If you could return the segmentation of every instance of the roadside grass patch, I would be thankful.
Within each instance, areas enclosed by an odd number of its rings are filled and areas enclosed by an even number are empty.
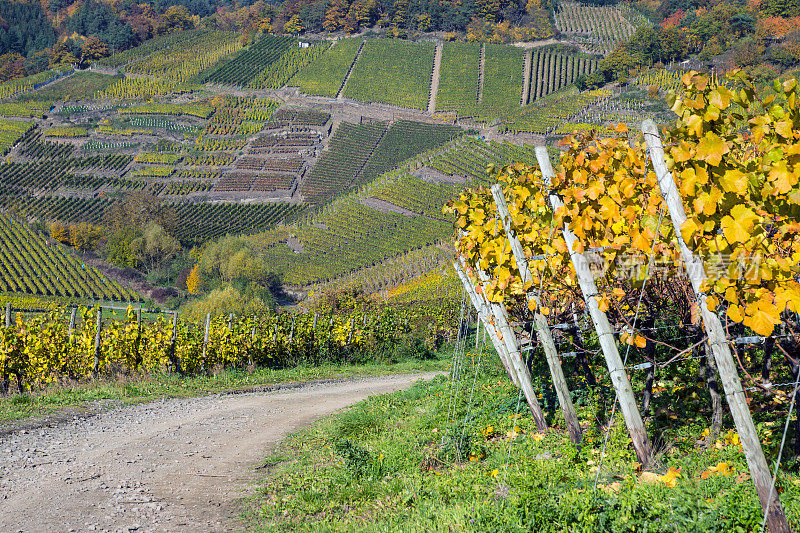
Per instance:
[[[244,513],[250,527],[257,531],[691,531],[759,531],[761,509],[730,419],[717,442],[707,447],[700,445],[707,418],[702,399],[677,422],[662,414],[673,408],[676,400],[665,394],[654,400],[654,415],[647,423],[660,452],[659,460],[642,472],[620,416],[614,420],[598,477],[606,425],[599,412],[609,412],[614,398],[607,376],[601,376],[598,389],[575,387],[581,401],[578,410],[585,434],[580,448],[569,441],[559,409],[542,381],[534,377],[552,430],[540,435],[528,410],[494,356],[484,355],[476,380],[474,370],[479,357],[469,353],[461,383],[442,376],[400,392],[369,398],[290,437],[275,452],[292,460],[272,466]],[[800,527],[800,480],[795,466],[787,466],[778,477],[778,490],[792,528]],[[777,436],[770,437],[759,422],[769,460],[774,459]],[[534,367],[532,374],[540,377],[547,369]]]

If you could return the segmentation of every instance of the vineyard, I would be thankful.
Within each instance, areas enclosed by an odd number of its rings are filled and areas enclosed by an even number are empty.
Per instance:
[[[104,312],[102,308],[81,308],[72,310],[56,307],[39,316],[24,318],[20,312],[6,324],[0,346],[0,382],[4,392],[34,390],[54,382],[82,381],[95,376],[121,374],[132,375],[175,370],[182,375],[207,373],[216,367],[242,368],[252,365],[280,368],[309,364],[355,361],[391,356],[395,346],[412,333],[423,336],[426,344],[435,347],[452,337],[457,319],[457,306],[447,301],[428,302],[381,307],[371,312],[356,311],[346,314],[293,314],[263,315],[255,317],[208,316],[204,324],[197,324],[162,315],[154,321],[146,321],[130,306],[122,319]]]
[[[327,204],[315,214],[288,228],[300,243],[300,247],[290,247],[281,228],[253,238],[254,246],[264,247],[263,256],[282,277],[286,283],[302,286],[333,280],[364,269],[374,268],[388,259],[397,257],[409,251],[446,240],[451,231],[448,219],[442,215],[441,206],[456,196],[465,184],[485,183],[488,178],[485,170],[489,164],[502,165],[516,161],[533,161],[532,149],[504,143],[489,143],[470,137],[460,137],[442,146],[422,153],[405,162],[400,168],[385,173],[356,192]],[[385,208],[372,204],[373,199],[385,201]],[[260,244],[265,240],[278,242],[267,247]]]
[[[82,298],[121,301],[135,301],[139,299],[137,295],[124,288],[115,281],[105,278],[96,270],[84,264],[67,252],[65,248],[58,244],[50,242],[49,238],[37,233],[10,216],[0,215],[0,287],[0,292],[13,292],[23,294]]]
[[[289,86],[297,86],[304,94],[332,97],[336,97],[356,57],[357,52],[361,48],[363,41],[356,38],[345,38],[337,41],[322,53],[320,57],[298,72],[289,82]]]
[[[569,35],[583,43],[591,52],[605,55],[611,52],[618,43],[628,40],[636,30],[636,26],[625,16],[626,12],[621,8],[609,5],[601,6],[584,5],[577,2],[561,2],[559,11],[555,15],[556,28],[561,32]],[[645,23],[641,17],[630,17],[639,25]]]
[[[280,60],[284,53],[297,44],[296,40],[287,36],[264,36],[248,48],[241,51],[208,72],[204,73],[199,77],[199,81],[227,85],[246,86],[258,79],[263,72],[268,72],[269,66]]]
[[[796,354],[800,288],[798,284],[796,204],[797,170],[794,159],[769,155],[796,150],[797,81],[793,79],[758,90],[747,76],[735,72],[722,81],[689,71],[681,80],[685,90],[670,102],[678,118],[666,128],[664,142],[654,121],[643,122],[640,136],[621,125],[607,138],[586,132],[565,138],[555,170],[545,147],[536,148],[537,165],[515,164],[501,169],[492,188],[469,189],[444,209],[455,218],[458,259],[454,266],[509,375],[517,385],[532,417],[530,430],[543,435],[550,432],[525,359],[539,360],[537,378],[555,393],[570,441],[581,444],[585,430],[577,416],[573,390],[597,391],[600,384],[594,369],[599,369],[613,397],[611,419],[617,414],[633,451],[625,462],[637,461],[643,478],[656,467],[650,434],[680,445],[687,413],[703,397],[698,423],[706,430],[686,444],[711,450],[733,443],[740,483],[746,480],[753,522],[774,531],[789,531],[787,517],[796,522],[795,500],[780,498],[781,464],[800,377],[795,359],[777,354]],[[668,461],[656,478],[669,487],[706,487],[717,495],[708,479],[720,470],[719,463],[682,472],[676,460]],[[614,473],[602,468],[613,460],[602,452],[594,464],[588,484],[610,483]],[[591,434],[607,442],[611,423]],[[568,379],[561,368],[565,359],[576,362]],[[723,423],[736,427],[724,435]],[[776,102],[767,110],[761,100]],[[730,417],[723,408],[723,397],[730,409]],[[774,120],[776,128],[762,127]]]
[[[435,46],[430,42],[412,43],[398,40],[376,39],[366,41],[360,56],[353,69],[342,96],[360,101],[383,103],[423,110],[427,109],[434,61]]]
[[[533,50],[532,56],[529,100],[525,103],[530,103],[544,96],[573,84],[579,76],[590,74],[596,70],[598,61],[594,59],[589,59],[582,57],[552,53],[541,53]]]
[[[451,110],[463,112],[469,106],[477,103],[479,95],[479,87],[481,44],[477,43],[446,43],[443,45],[440,72],[440,79],[436,102],[436,110]]]
[[[378,122],[360,125],[343,122],[331,138],[329,150],[321,156],[314,169],[306,176],[300,189],[305,202],[313,204],[323,202],[337,193],[347,189],[351,186],[379,143],[387,128],[386,123]]]

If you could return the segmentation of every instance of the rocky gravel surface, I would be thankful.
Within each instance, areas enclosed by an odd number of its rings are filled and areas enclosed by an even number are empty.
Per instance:
[[[316,384],[279,391],[168,400],[111,410],[86,418],[77,416],[42,428],[19,429],[0,437],[0,532],[165,531],[241,531],[241,499],[255,492],[259,475],[257,468],[282,438],[317,419],[373,395],[406,388],[418,379],[430,379],[437,373],[425,373]]]

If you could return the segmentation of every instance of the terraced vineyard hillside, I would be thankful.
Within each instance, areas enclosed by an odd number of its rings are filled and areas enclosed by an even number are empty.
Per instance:
[[[466,186],[486,182],[489,178],[486,169],[489,164],[502,165],[514,161],[531,161],[535,159],[532,147],[520,147],[507,143],[486,142],[469,136],[457,139],[438,149],[431,150],[408,160],[400,168],[385,173],[361,190],[334,201],[302,223],[251,237],[252,241],[266,260],[283,276],[285,282],[296,285],[306,285],[327,281],[370,266],[412,250],[437,243],[449,237],[452,232],[452,224],[441,212],[442,205],[454,197]],[[289,243],[289,235],[294,235],[295,243]]]
[[[0,86],[0,148],[6,155],[0,166],[0,207],[43,222],[108,224],[108,212],[136,194],[158,204],[171,221],[169,230],[187,249],[230,234],[268,235],[263,254],[266,264],[295,286],[328,280],[441,241],[450,230],[439,208],[461,188],[485,178],[486,164],[530,159],[529,150],[504,143],[488,143],[469,136],[483,129],[491,136],[524,133],[551,135],[570,127],[602,129],[608,121],[644,110],[641,90],[622,105],[607,91],[579,92],[572,83],[597,69],[598,57],[561,48],[528,49],[498,44],[418,41],[359,37],[305,42],[295,37],[266,35],[245,47],[234,32],[199,29],[166,35],[99,61],[94,72],[75,72],[58,69]],[[675,76],[654,69],[636,82],[668,88]]]

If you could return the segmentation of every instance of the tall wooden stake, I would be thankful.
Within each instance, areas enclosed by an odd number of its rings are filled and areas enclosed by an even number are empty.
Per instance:
[[[12,313],[11,304],[10,302],[7,302],[5,310],[5,324],[6,328],[10,328],[11,326]]]
[[[72,340],[75,327],[76,319],[76,313],[77,309],[73,307],[71,310],[70,317],[68,333],[69,339]]]
[[[573,443],[580,443],[582,436],[582,432],[563,371],[556,347],[546,317],[538,311],[540,302],[538,297],[529,291],[526,295],[527,300],[536,302],[537,310],[534,314],[534,325],[538,338],[542,345],[570,437]],[[509,210],[500,184],[495,184],[491,189],[496,206],[519,271],[522,278],[523,283],[532,283],[532,276],[525,253],[517,236],[511,225]]]
[[[745,394],[719,317],[707,307],[705,294],[700,291],[700,287],[706,276],[702,260],[689,249],[682,237],[680,229],[687,218],[684,206],[671,173],[666,166],[663,148],[656,124],[651,120],[643,121],[642,128],[662,195],[668,208],[687,273],[695,293],[708,338],[709,346],[714,356],[726,396],[759,498],[766,517],[769,529],[771,533],[791,531],[776,492],[771,491],[772,479],[751,415]]]
[[[96,321],[96,332],[94,342],[93,372],[93,373],[97,373],[99,369],[99,361],[101,349],[101,342],[102,320],[102,307],[98,307]]]
[[[210,318],[210,311],[206,316],[204,332],[203,348],[202,355],[202,363],[205,370],[206,364],[207,347],[209,340],[209,333],[211,316]]]
[[[491,341],[512,382],[515,386],[519,387],[519,381],[515,371],[509,362],[507,352],[505,346],[498,338],[494,329],[489,327],[490,318],[489,317],[490,312],[486,301],[477,294],[472,283],[457,261],[456,261],[453,266],[462,282],[473,305],[478,313],[479,319],[484,322],[484,330],[488,332]]]
[[[497,335],[506,347],[510,362],[517,374],[519,381],[519,385],[524,394],[538,429],[541,432],[547,431],[548,427],[544,415],[538,402],[537,395],[532,385],[530,372],[521,354],[517,337],[509,323],[505,305],[489,302],[489,306],[494,316],[494,326],[497,330]],[[483,287],[484,295],[488,286],[489,278],[483,270],[475,269]]]
[[[183,374],[183,371],[177,358],[176,353],[177,338],[178,332],[178,313],[176,310],[173,314],[172,327],[172,333],[170,347],[170,359],[175,369],[179,374]]]
[[[593,321],[620,407],[639,462],[644,466],[648,465],[652,457],[652,448],[636,403],[632,388],[617,347],[611,327],[606,314],[599,307],[597,288],[588,261],[583,254],[573,250],[577,239],[566,224],[562,231],[579,284],[588,310]],[[545,180],[549,183],[555,175],[545,146],[540,146],[535,149],[536,157]],[[557,211],[564,204],[558,196],[551,194],[549,199],[552,210]]]

